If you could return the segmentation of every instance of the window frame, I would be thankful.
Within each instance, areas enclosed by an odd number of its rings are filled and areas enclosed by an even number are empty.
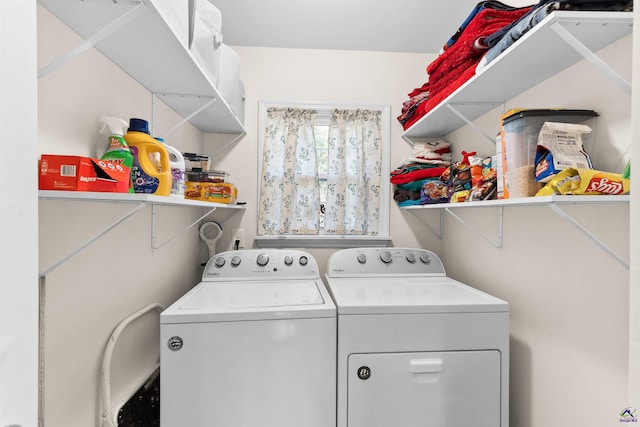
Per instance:
[[[390,231],[390,208],[391,186],[390,181],[385,180],[384,171],[390,171],[391,140],[390,109],[389,104],[349,103],[314,102],[268,101],[260,100],[258,111],[258,162],[256,212],[256,218],[258,217],[261,183],[264,133],[266,112],[268,108],[295,108],[314,109],[318,111],[318,115],[329,113],[334,109],[361,109],[380,110],[382,114],[382,136],[383,140],[381,197],[379,233],[377,236],[345,235],[327,235],[323,234],[311,235],[258,235],[258,229],[256,223],[255,238],[256,245],[261,248],[306,247],[326,248],[333,247],[372,247],[387,246],[391,240]]]

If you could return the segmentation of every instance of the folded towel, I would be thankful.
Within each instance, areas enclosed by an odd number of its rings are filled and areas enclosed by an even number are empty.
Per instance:
[[[481,43],[482,39],[502,28],[511,24],[530,11],[532,7],[523,7],[504,10],[485,8],[479,11],[468,23],[455,42],[432,62],[428,65],[427,70],[429,81],[419,89],[415,89],[412,93],[419,94],[428,90],[428,96],[411,104],[411,110],[407,109],[399,119],[406,130],[475,74],[475,67],[487,50]]]

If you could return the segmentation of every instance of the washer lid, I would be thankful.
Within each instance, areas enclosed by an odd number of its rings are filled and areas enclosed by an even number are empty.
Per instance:
[[[329,317],[336,317],[336,309],[326,289],[320,280],[285,280],[276,282],[268,281],[224,282],[201,282],[195,287],[163,312],[161,316],[161,323],[213,322],[228,321]]]
[[[392,314],[415,313],[447,313],[478,312],[508,312],[508,304],[504,301],[447,277],[400,277],[398,278],[327,278],[328,284],[336,303],[339,314]]]

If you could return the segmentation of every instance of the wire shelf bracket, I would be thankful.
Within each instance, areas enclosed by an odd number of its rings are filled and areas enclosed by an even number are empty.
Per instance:
[[[134,7],[123,14],[87,38],[75,48],[53,61],[49,64],[38,70],[38,79],[41,79],[53,72],[76,57],[94,46],[101,41],[109,36],[121,27],[144,12],[147,7],[142,0],[138,0],[133,3],[137,3]]]

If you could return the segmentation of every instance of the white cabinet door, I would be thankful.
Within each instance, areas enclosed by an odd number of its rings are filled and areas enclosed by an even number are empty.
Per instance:
[[[457,351],[450,352],[354,354],[349,357],[348,368],[348,427],[390,427],[394,426],[411,427],[500,427],[500,371],[501,359],[499,351]]]

